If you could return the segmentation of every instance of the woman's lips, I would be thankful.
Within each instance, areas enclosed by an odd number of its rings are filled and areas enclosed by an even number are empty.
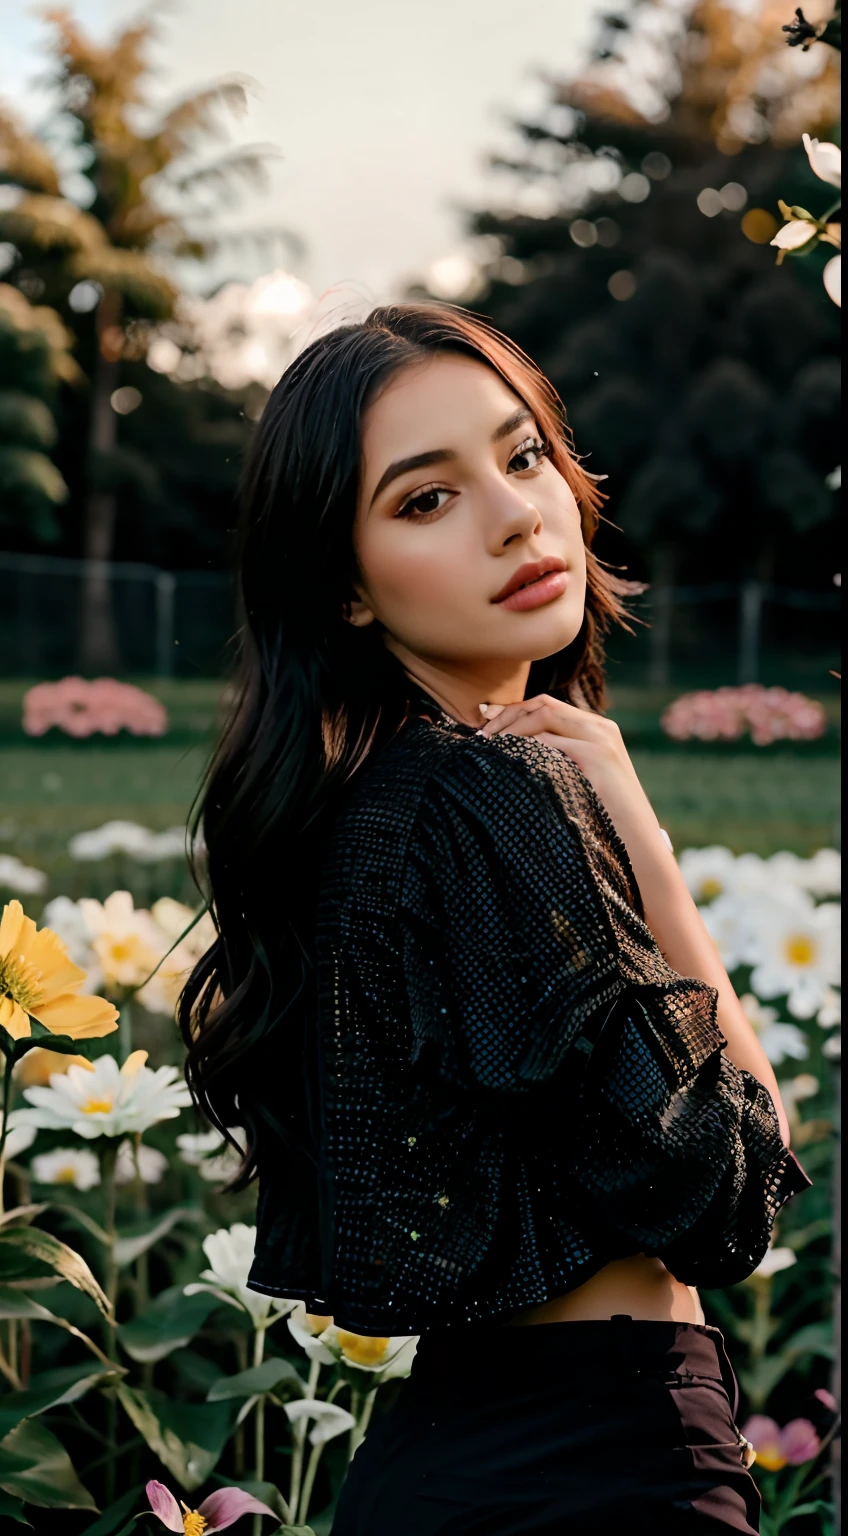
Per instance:
[[[550,572],[528,585],[522,587],[500,601],[497,605],[516,611],[529,610],[543,605],[562,595],[568,585],[568,572],[564,570]]]

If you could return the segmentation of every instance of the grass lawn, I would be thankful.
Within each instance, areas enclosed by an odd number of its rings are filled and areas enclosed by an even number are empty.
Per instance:
[[[162,741],[121,739],[72,742],[54,732],[39,741],[28,740],[20,730],[20,699],[25,684],[0,684],[0,853],[11,853],[50,874],[49,894],[102,895],[122,884],[130,885],[140,902],[165,894],[190,896],[190,888],[179,861],[149,867],[114,859],[107,866],[75,863],[67,853],[67,841],[75,833],[117,818],[136,821],[156,830],[184,822],[200,778],[216,722],[219,686],[205,682],[158,684],[151,687],[168,705],[172,731]],[[836,841],[839,810],[839,769],[832,702],[827,701],[832,722],[827,741],[759,749],[728,744],[715,748],[667,743],[657,728],[665,696],[620,690],[609,711],[620,721],[639,775],[677,849],[717,842],[766,855],[783,847],[805,855]]]

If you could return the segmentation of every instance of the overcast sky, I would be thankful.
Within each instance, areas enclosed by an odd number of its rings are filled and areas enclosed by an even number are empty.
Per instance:
[[[306,242],[307,254],[295,267],[319,294],[334,283],[358,285],[378,298],[452,249],[462,237],[461,208],[485,199],[493,184],[484,164],[488,150],[504,144],[508,115],[539,96],[539,72],[570,73],[582,56],[602,0],[331,0],[185,0],[162,10],[161,37],[154,50],[158,91],[165,100],[233,71],[255,78],[259,93],[236,137],[276,143],[284,157],[272,169],[270,192],[249,194],[231,221],[292,227]],[[0,95],[37,126],[48,103],[32,81],[45,67],[38,45],[46,33],[42,22],[17,0],[2,0],[4,46],[0,62]],[[71,8],[96,40],[104,40],[140,8],[123,0],[76,0]],[[225,276],[253,278],[258,268],[247,256],[230,258]]]

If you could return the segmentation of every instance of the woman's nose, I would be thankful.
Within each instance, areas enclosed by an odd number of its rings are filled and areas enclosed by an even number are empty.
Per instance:
[[[541,518],[528,493],[530,488],[510,484],[501,479],[499,484],[492,488],[491,495],[486,497],[489,533],[496,551],[516,537],[526,537],[539,527]]]

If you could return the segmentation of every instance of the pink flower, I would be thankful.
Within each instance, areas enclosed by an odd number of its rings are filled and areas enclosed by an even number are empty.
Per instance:
[[[246,1513],[266,1514],[279,1521],[279,1516],[266,1505],[241,1489],[230,1487],[217,1490],[203,1500],[196,1510],[191,1510],[181,1501],[182,1509],[168,1489],[160,1482],[151,1479],[145,1487],[152,1511],[169,1531],[180,1533],[184,1536],[209,1536],[228,1527]]]
[[[68,677],[56,683],[42,683],[29,690],[24,698],[23,728],[29,735],[42,735],[53,726],[78,739],[95,734],[114,735],[123,729],[135,735],[160,736],[167,730],[167,712],[159,701],[139,688],[106,677],[89,681],[76,677]]]
[[[756,1461],[768,1471],[777,1471],[787,1465],[797,1466],[814,1459],[821,1449],[821,1442],[810,1420],[802,1418],[793,1419],[781,1429],[772,1418],[762,1415],[753,1415],[742,1429],[743,1436],[750,1441],[756,1453]]]
[[[736,687],[723,687],[713,691],[702,690],[683,696],[672,703],[663,713],[661,724],[666,734],[677,740],[697,739],[706,741],[738,739],[748,730],[755,745],[767,745],[779,739],[813,739],[822,735],[826,726],[825,711],[816,701],[780,687],[766,688],[756,683]]]

